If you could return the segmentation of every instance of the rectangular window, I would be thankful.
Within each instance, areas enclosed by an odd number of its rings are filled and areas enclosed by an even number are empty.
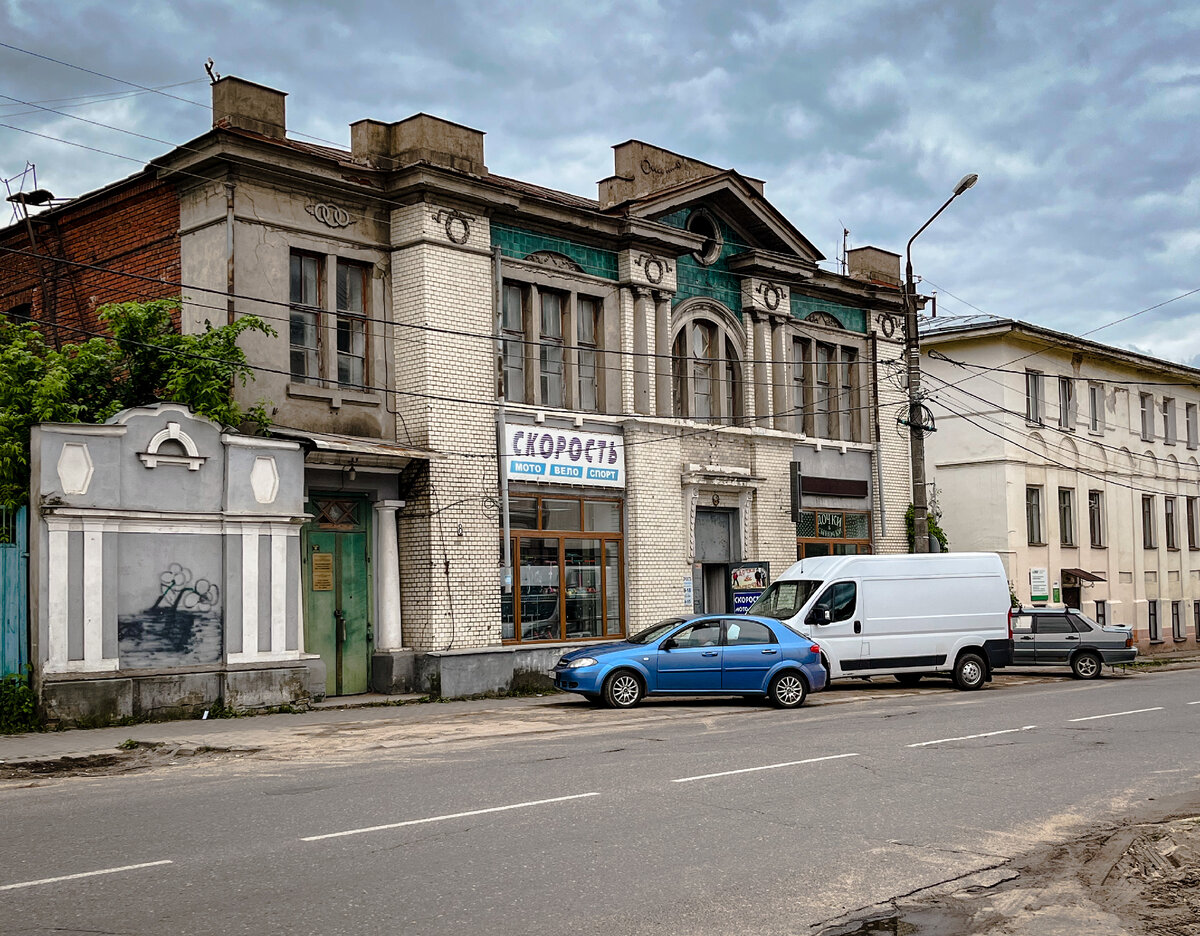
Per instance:
[[[836,380],[831,374],[831,359],[836,360],[836,349],[827,345],[817,343],[816,348],[816,372],[814,401],[815,419],[815,433],[820,438],[835,438],[834,431],[835,427],[831,415],[835,413],[832,399],[835,392]]]
[[[1186,497],[1186,519],[1188,546],[1190,550],[1200,549],[1200,497]]]
[[[1044,545],[1042,534],[1042,508],[1041,501],[1042,489],[1039,487],[1029,486],[1026,493],[1027,533],[1028,543],[1032,545]]]
[[[366,297],[368,293],[368,267],[339,261],[337,267],[337,360],[338,382],[341,386],[365,387],[367,383],[367,314]]]
[[[1060,538],[1060,544],[1064,546],[1076,546],[1075,530],[1074,505],[1075,490],[1068,488],[1058,488],[1058,503]]]
[[[321,257],[293,252],[290,257],[290,301],[291,307],[289,320],[290,370],[292,379],[298,382],[316,382],[320,377],[319,330],[321,307]]]
[[[1200,444],[1200,426],[1198,426],[1197,404],[1188,402],[1185,406],[1186,440],[1186,444],[1189,449],[1196,449]]]
[[[1089,430],[1098,433],[1102,432],[1104,428],[1104,399],[1102,386],[1095,384],[1090,384],[1088,389],[1089,397]]]
[[[1059,427],[1073,430],[1075,424],[1074,403],[1074,382],[1072,378],[1066,377],[1059,377]]]
[[[1158,600],[1149,600],[1147,603],[1149,631],[1149,637],[1151,642],[1161,642],[1161,631],[1158,616]]]
[[[1096,623],[1102,627],[1106,625],[1106,602],[1103,600],[1097,600],[1095,603],[1095,612],[1094,616]]]
[[[580,296],[577,301],[577,326],[576,333],[578,349],[578,359],[577,370],[578,386],[577,409],[592,412],[597,411],[599,407],[599,388],[597,364],[600,302],[597,300]]]
[[[792,344],[792,363],[793,367],[792,380],[793,430],[798,433],[806,435],[811,425],[806,406],[808,394],[809,365],[811,344],[806,339],[794,338]]]
[[[1176,409],[1175,399],[1164,397],[1162,403],[1163,425],[1163,433],[1164,441],[1168,444],[1175,444],[1177,440]]]
[[[857,413],[854,406],[855,392],[856,351],[851,348],[841,347],[841,385],[838,401],[840,421],[838,438],[842,440],[855,440],[854,426],[857,422]]]
[[[1096,490],[1090,490],[1088,496],[1090,544],[1094,547],[1101,547],[1105,546],[1104,529],[1103,500],[1103,492]]]
[[[1146,393],[1140,393],[1141,439],[1149,441],[1154,440],[1153,410],[1153,395]]]
[[[1182,614],[1181,601],[1172,601],[1171,605],[1172,627],[1173,639],[1180,642],[1186,638]]]
[[[1155,517],[1155,499],[1153,495],[1142,495],[1142,525],[1143,547],[1147,549],[1157,548],[1157,539]]]
[[[1038,371],[1026,370],[1026,418],[1029,423],[1041,424],[1043,419],[1042,402],[1043,397],[1042,390],[1043,375]]]
[[[564,297],[557,293],[542,291],[540,295],[540,403],[545,406],[559,408],[564,407],[564,371],[563,322],[565,311]]]
[[[1200,600],[1193,601],[1193,620],[1194,636],[1196,640],[1200,641]]]
[[[1177,522],[1175,509],[1176,503],[1176,497],[1164,497],[1164,523],[1166,543],[1167,549],[1173,550],[1178,549]]]
[[[502,334],[501,375],[503,397],[514,402],[526,402],[524,370],[525,348],[524,342],[525,332],[524,318],[525,293],[521,286],[505,284],[503,290],[501,325]]]

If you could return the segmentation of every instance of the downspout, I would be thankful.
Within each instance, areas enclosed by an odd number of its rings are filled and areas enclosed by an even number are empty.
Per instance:
[[[227,324],[232,325],[235,320],[235,299],[234,225],[235,211],[235,183],[227,180],[224,184],[226,192],[226,240],[227,262]]]
[[[496,361],[499,368],[497,423],[498,482],[501,505],[503,544],[502,551],[503,557],[502,590],[504,594],[511,594],[513,584],[509,500],[507,441],[504,388],[503,383],[503,343],[500,336],[502,321],[502,247],[497,245],[493,247],[493,293]]]
[[[878,340],[877,335],[873,333],[870,337],[870,347],[872,378],[872,389],[874,397],[874,404],[872,408],[875,432],[875,457],[876,481],[879,498],[879,509],[880,531],[881,537],[887,535],[887,526],[883,479],[882,439],[881,435],[879,413],[880,408],[879,395],[878,362]]]

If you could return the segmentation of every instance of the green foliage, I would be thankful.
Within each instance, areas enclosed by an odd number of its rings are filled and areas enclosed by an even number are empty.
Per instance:
[[[34,694],[27,678],[20,675],[12,674],[0,680],[0,734],[13,734],[37,730],[41,727],[36,711]]]
[[[214,327],[206,323],[205,332],[184,336],[174,328],[173,317],[181,307],[178,299],[107,304],[96,311],[113,338],[94,338],[55,349],[46,341],[37,324],[17,324],[0,318],[0,505],[16,506],[27,501],[29,485],[29,431],[38,422],[78,422],[101,423],[125,408],[165,401],[178,402],[219,423],[237,427],[247,422],[264,431],[271,422],[264,401],[244,410],[233,398],[234,387],[253,379],[253,371],[237,341],[247,331],[275,336],[275,330],[254,316],[242,316],[232,324]]]
[[[949,551],[949,547],[947,535],[938,523],[939,517],[932,512],[927,512],[927,526],[929,534],[939,542],[943,552]],[[909,551],[913,553],[915,544],[914,523],[914,505],[910,503],[905,515],[906,529]]]

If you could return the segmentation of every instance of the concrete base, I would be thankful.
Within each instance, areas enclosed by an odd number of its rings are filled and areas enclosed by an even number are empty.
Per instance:
[[[414,692],[415,683],[415,652],[409,649],[377,651],[372,656],[372,670],[371,687],[374,692],[386,694],[401,694]]]
[[[317,673],[309,660],[254,667],[240,667],[228,670],[217,668],[196,672],[158,670],[144,675],[128,671],[102,676],[65,675],[42,676],[39,708],[47,722],[59,726],[105,726],[127,719],[166,719],[195,717],[221,703],[230,709],[253,710],[306,702],[314,697],[308,688],[315,681],[323,698],[325,676],[323,663],[317,658]]]
[[[534,647],[507,646],[446,651],[435,651],[416,655],[416,688],[434,697],[456,698],[493,692],[530,691],[553,688],[551,671],[562,654],[579,646],[574,644],[553,644]]]

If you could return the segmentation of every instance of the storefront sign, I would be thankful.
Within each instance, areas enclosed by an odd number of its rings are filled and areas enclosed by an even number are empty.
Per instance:
[[[1048,569],[1044,567],[1040,568],[1030,568],[1029,573],[1031,601],[1035,603],[1040,602],[1047,602],[1049,598]]]
[[[618,434],[585,432],[571,429],[549,429],[539,426],[511,425],[505,426],[507,467],[509,480],[554,484],[567,484],[600,487],[625,488],[625,475],[623,437]]]
[[[730,585],[732,597],[732,609],[734,613],[745,614],[769,584],[769,562],[747,562],[730,566]]]

